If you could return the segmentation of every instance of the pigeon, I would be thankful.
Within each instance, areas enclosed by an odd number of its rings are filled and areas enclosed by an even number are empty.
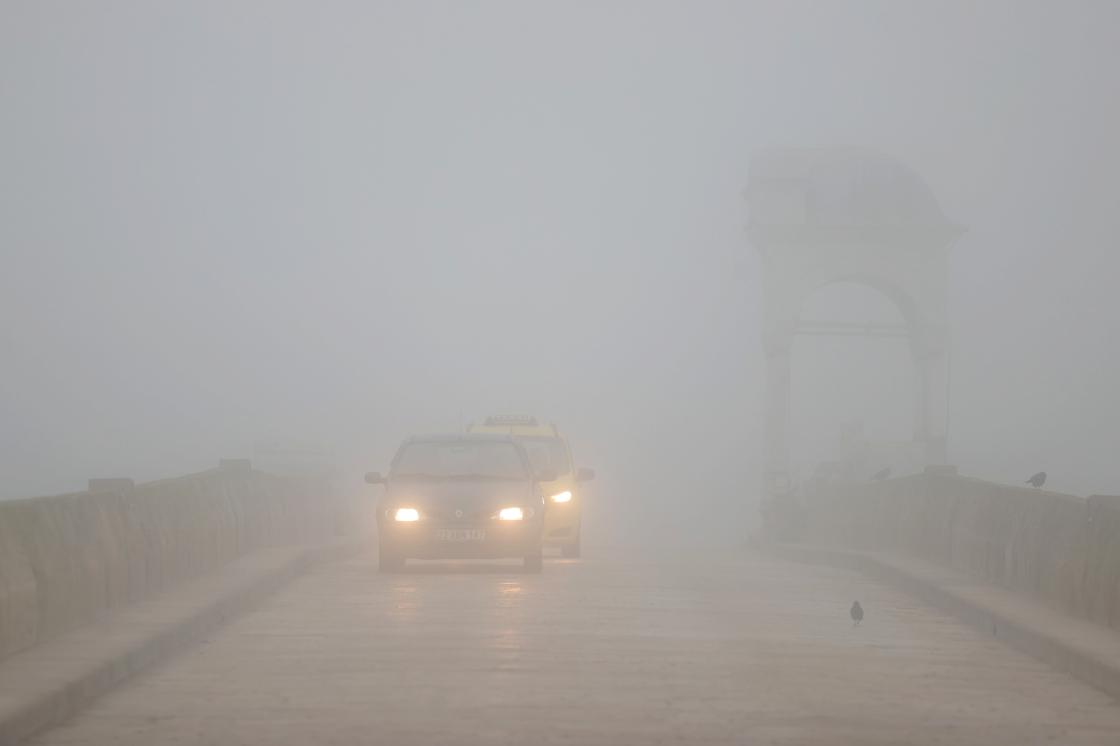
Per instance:
[[[887,467],[875,473],[871,478],[875,481],[883,481],[891,476],[892,471],[891,467]]]
[[[1036,488],[1040,488],[1046,483],[1047,476],[1046,472],[1042,471],[1035,474],[1026,481],[1026,483],[1031,485]]]
[[[853,621],[853,626],[858,626],[864,617],[864,611],[858,600],[855,600],[850,609],[850,616]]]

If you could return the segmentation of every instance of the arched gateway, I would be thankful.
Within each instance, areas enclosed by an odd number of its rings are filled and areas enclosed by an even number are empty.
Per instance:
[[[760,254],[764,270],[764,338],[767,372],[766,433],[766,493],[773,498],[792,490],[789,462],[790,356],[795,334],[824,334],[908,337],[917,373],[915,442],[923,447],[927,463],[945,462],[948,401],[948,345],[946,323],[946,289],[949,244],[964,231],[946,219],[926,183],[908,167],[880,154],[858,149],[786,149],[763,152],[752,160],[746,197],[750,207],[749,238]],[[881,291],[895,303],[906,323],[899,325],[841,323],[800,318],[805,298],[821,286],[841,281],[861,283]]]

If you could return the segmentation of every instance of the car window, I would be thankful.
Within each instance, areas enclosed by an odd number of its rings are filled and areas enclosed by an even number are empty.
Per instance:
[[[557,438],[533,437],[535,438],[522,438],[523,444],[535,471],[552,471],[559,475],[570,473],[571,466],[567,451],[562,441]]]
[[[403,447],[394,464],[392,475],[398,478],[463,478],[524,479],[528,476],[520,454],[514,443],[504,442],[470,441],[439,441],[409,443]]]

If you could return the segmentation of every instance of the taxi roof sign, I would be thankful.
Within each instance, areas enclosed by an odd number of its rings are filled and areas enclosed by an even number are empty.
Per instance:
[[[512,426],[535,427],[539,425],[535,417],[528,415],[496,415],[494,416],[488,416],[484,422],[484,425],[489,427],[504,426]]]

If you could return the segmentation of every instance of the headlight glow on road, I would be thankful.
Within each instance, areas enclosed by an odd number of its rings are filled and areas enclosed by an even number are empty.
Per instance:
[[[522,509],[519,507],[502,508],[498,514],[499,520],[510,521],[516,521],[523,520],[524,516]]]
[[[397,522],[411,522],[419,520],[419,513],[417,509],[411,508],[400,508],[396,510],[394,517]]]
[[[557,494],[551,496],[550,500],[555,503],[566,503],[571,501],[572,497],[572,493],[569,491],[564,491]]]

